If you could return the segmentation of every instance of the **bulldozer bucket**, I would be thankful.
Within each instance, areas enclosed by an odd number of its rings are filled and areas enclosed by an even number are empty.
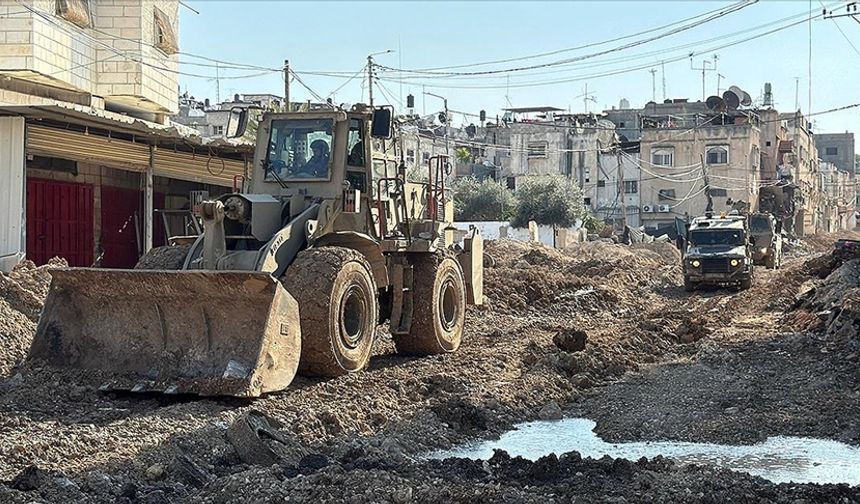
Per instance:
[[[52,283],[28,358],[45,360],[50,365],[84,369],[105,380],[101,389],[250,397],[286,388],[295,376],[301,351],[301,339],[297,301],[270,274],[255,272],[169,271],[149,270],[115,270],[84,268],[52,269]]]

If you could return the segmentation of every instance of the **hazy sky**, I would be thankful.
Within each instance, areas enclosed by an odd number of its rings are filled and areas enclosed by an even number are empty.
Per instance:
[[[514,106],[552,105],[577,112],[586,109],[582,98],[587,84],[591,111],[617,106],[622,97],[637,107],[652,99],[652,68],[656,69],[656,98],[663,100],[661,61],[676,60],[664,64],[667,97],[702,99],[702,71],[692,70],[688,53],[694,50],[693,66],[700,68],[717,53],[717,70],[706,73],[706,93],[715,93],[719,72],[721,89],[735,84],[759,99],[765,82],[772,82],[777,109],[793,111],[797,99],[803,112],[809,111],[809,11],[821,15],[821,1],[763,1],[681,32],[651,41],[643,41],[697,20],[676,23],[690,17],[732,6],[735,2],[674,1],[532,2],[395,2],[188,1],[200,14],[181,6],[181,50],[186,53],[277,70],[287,58],[296,72],[358,72],[369,54],[392,49],[394,53],[375,56],[377,63],[395,68],[420,69],[465,65],[445,72],[501,70],[581,58],[566,64],[518,72],[454,77],[423,74],[404,78],[392,72],[380,72],[383,89],[376,88],[375,102],[405,100],[407,93],[415,94],[417,112],[441,110],[441,100],[422,96],[422,89],[447,97],[450,109],[476,113],[483,108],[492,117],[509,102]],[[826,19],[819,17],[812,21],[812,112],[859,102],[860,58],[860,40],[860,24],[850,18]],[[262,70],[219,69],[221,99],[236,93],[283,93],[282,75],[274,71],[254,78],[230,79],[226,77],[252,75]],[[182,70],[205,77],[181,76],[182,88],[198,98],[217,98],[214,67],[182,65]],[[855,131],[860,108],[815,117],[817,132]],[[346,82],[349,75],[323,76],[300,74],[301,79],[323,98]],[[365,79],[355,78],[335,94],[335,101],[352,103],[366,98]],[[291,83],[294,101],[313,98],[298,82]],[[798,25],[729,47],[717,48],[793,23]],[[822,1],[838,15],[844,12],[846,2]],[[669,27],[612,42],[598,43],[665,26]],[[518,59],[492,65],[476,65],[484,61]],[[212,64],[183,54],[180,60]],[[556,54],[533,58],[524,57],[549,52]],[[619,47],[638,42],[642,44],[624,50]],[[567,51],[588,44],[592,47]]]

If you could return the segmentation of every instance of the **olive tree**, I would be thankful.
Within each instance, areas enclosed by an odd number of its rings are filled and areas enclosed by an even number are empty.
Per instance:
[[[457,179],[450,184],[451,193],[454,203],[455,220],[462,221],[508,221],[513,214],[516,204],[516,200],[513,193],[506,187],[489,178],[482,181],[470,176]]]
[[[566,227],[571,227],[579,220],[586,221],[590,215],[584,204],[581,190],[574,180],[560,175],[549,175],[545,176],[534,176],[524,177],[516,192],[518,204],[511,223],[515,227],[527,227],[529,221],[534,220],[539,224]]]

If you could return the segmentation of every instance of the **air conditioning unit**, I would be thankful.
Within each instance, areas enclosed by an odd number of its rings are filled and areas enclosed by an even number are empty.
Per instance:
[[[658,211],[662,213],[666,213],[671,211],[671,209],[670,205],[666,204],[662,204],[664,205],[659,205],[658,210]]]
[[[642,208],[643,213],[653,213],[654,211],[654,206],[652,205],[643,205]]]

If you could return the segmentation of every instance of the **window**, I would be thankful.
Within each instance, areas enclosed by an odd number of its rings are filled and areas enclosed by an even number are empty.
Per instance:
[[[423,152],[422,155],[422,161],[425,163],[429,162],[431,156],[429,152]]]
[[[546,142],[541,142],[539,143],[528,143],[528,158],[546,158],[547,144]]]
[[[772,145],[771,141],[766,141],[765,143],[766,147],[770,147]]]
[[[714,197],[726,197],[727,195],[727,190],[724,188],[710,188],[709,191],[711,196]]]
[[[671,200],[675,200],[675,189],[660,189],[658,193],[658,200],[662,201]]]
[[[620,122],[618,125],[619,128],[625,128],[625,122]]]
[[[589,206],[591,205],[591,199],[590,197],[586,197],[582,199],[584,200],[583,201],[584,205]]]
[[[92,26],[92,22],[88,0],[57,0],[56,5],[56,13],[61,17],[81,27],[87,28]]]
[[[507,177],[506,179],[506,183],[507,189],[512,190],[512,191],[516,189],[516,178],[514,177]]]
[[[638,181],[624,181],[624,193],[627,194],[634,194],[638,193]]]
[[[413,149],[407,149],[406,154],[406,162],[410,164],[414,163],[415,161],[415,150]]]
[[[155,46],[168,55],[179,53],[178,40],[171,21],[164,12],[157,8],[154,8]]]
[[[825,154],[829,156],[834,156],[838,155],[838,148],[836,147],[826,147],[825,150]]]
[[[224,126],[220,125],[215,125],[217,126],[213,126],[213,134],[216,135],[223,135]]]
[[[716,146],[714,147],[708,147],[706,151],[706,158],[707,164],[712,165],[719,165],[728,163],[728,146]]]
[[[358,119],[350,119],[347,141],[347,162],[348,166],[365,167],[365,148],[363,140],[363,133],[362,122]]]
[[[605,180],[598,180],[597,183],[597,187],[605,187]]]
[[[652,164],[656,166],[662,166],[669,167],[673,166],[673,149],[657,149],[652,151],[651,160]]]
[[[287,119],[272,121],[268,152],[265,164],[265,181],[270,182],[289,179],[329,179],[329,170],[333,123],[331,119]]]

